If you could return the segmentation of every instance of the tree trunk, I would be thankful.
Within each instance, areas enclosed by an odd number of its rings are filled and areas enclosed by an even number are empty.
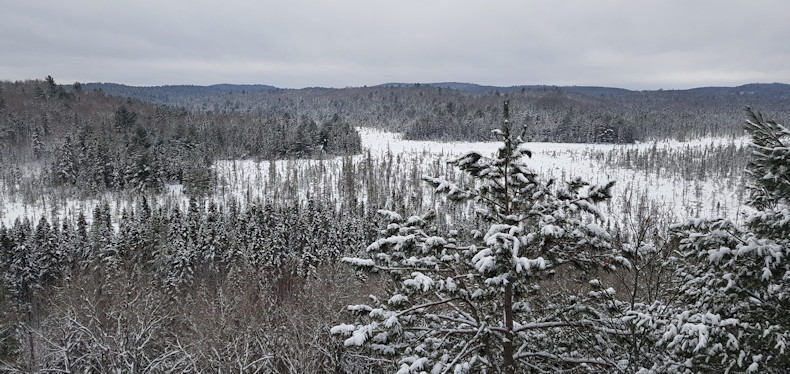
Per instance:
[[[512,284],[505,285],[503,308],[504,308],[504,319],[506,331],[505,334],[505,340],[503,343],[503,371],[507,374],[515,374],[514,347],[514,341],[513,304],[513,293]]]

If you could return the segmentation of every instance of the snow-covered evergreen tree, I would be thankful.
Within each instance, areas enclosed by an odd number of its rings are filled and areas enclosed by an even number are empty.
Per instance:
[[[190,240],[190,231],[188,218],[184,218],[177,206],[176,206],[171,213],[167,238],[163,251],[165,266],[165,285],[173,291],[177,291],[179,288],[192,285],[194,278],[194,267],[196,254]]]
[[[74,184],[76,181],[76,174],[77,174],[72,147],[71,141],[70,137],[66,137],[64,143],[58,148],[58,157],[56,162],[53,166],[54,181],[58,184]]]
[[[94,208],[93,217],[90,233],[91,252],[90,257],[93,262],[94,270],[116,270],[120,268],[123,262],[120,252],[119,243],[112,225],[111,214],[109,203],[105,200]]]
[[[40,283],[43,286],[55,284],[60,278],[62,274],[62,261],[63,255],[60,247],[57,242],[56,229],[53,228],[45,217],[41,217],[35,231],[30,247],[33,259],[33,265],[36,269]]]
[[[346,336],[345,346],[365,346],[375,354],[392,358],[402,373],[421,372],[506,372],[584,370],[599,372],[622,367],[613,339],[628,333],[606,312],[615,290],[604,289],[594,275],[597,269],[606,269],[623,260],[612,249],[610,235],[594,222],[604,219],[595,204],[610,198],[612,183],[594,187],[577,178],[561,185],[539,179],[522,159],[531,153],[522,147],[522,135],[516,134],[508,120],[508,109],[506,101],[504,125],[494,132],[504,143],[493,158],[472,152],[457,159],[452,163],[475,180],[474,186],[465,187],[435,178],[425,179],[450,199],[475,202],[482,227],[470,237],[456,230],[440,237],[431,223],[433,213],[405,218],[394,212],[384,212],[389,222],[381,237],[367,248],[367,257],[342,259],[354,266],[374,272],[387,272],[395,283],[394,292],[384,298],[372,297],[371,304],[348,306],[360,316],[356,323],[334,326],[332,333]],[[563,289],[562,282],[568,279],[576,280],[576,290]]]
[[[8,244],[11,250],[6,250],[7,258],[3,258],[4,266],[7,269],[4,274],[6,278],[6,282],[12,293],[21,305],[29,304],[32,301],[34,292],[41,287],[38,268],[35,265],[36,260],[34,254],[36,253],[30,250],[29,239],[31,232],[31,222],[26,218],[22,220],[16,219],[13,226],[7,235],[9,237]]]
[[[220,248],[227,243],[226,236],[220,221],[220,214],[214,201],[210,201],[205,218],[200,223],[198,238],[198,262],[200,265],[200,272],[206,274],[219,271],[219,266],[221,259]]]
[[[752,139],[752,159],[746,169],[751,179],[749,204],[757,211],[749,217],[744,228],[726,219],[693,219],[673,227],[688,263],[683,272],[686,282],[682,289],[685,300],[665,326],[661,341],[672,356],[674,364],[658,363],[653,367],[653,371],[726,372],[776,372],[790,368],[790,264],[790,130],[775,122],[767,119],[749,109],[746,129]]]

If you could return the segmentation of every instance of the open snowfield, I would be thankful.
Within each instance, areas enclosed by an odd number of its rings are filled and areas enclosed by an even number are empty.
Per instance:
[[[670,141],[627,145],[552,143],[528,143],[527,147],[534,153],[528,163],[542,177],[564,180],[577,176],[596,184],[604,183],[610,180],[616,181],[613,202],[602,210],[616,220],[627,202],[635,203],[644,194],[657,209],[669,211],[680,220],[688,217],[705,216],[721,216],[740,221],[744,210],[741,174],[722,179],[686,180],[671,171],[680,165],[663,165],[664,172],[634,170],[630,168],[608,166],[590,155],[594,153],[608,152],[619,147],[647,150],[651,147],[678,149],[734,142],[731,138],[705,138],[686,142]],[[216,162],[215,168],[219,184],[213,199],[222,202],[234,198],[242,204],[265,200],[276,194],[291,193],[301,199],[320,194],[338,197],[342,175],[342,156],[323,160],[290,160],[276,161],[276,170],[271,169],[268,161],[244,160],[224,160]],[[378,162],[388,157],[395,160],[392,171],[395,178],[410,178],[435,174],[437,170],[446,170],[446,162],[469,151],[476,151],[488,155],[493,154],[500,144],[496,142],[443,142],[402,140],[400,135],[366,128],[359,128],[365,152],[352,158],[357,171],[366,160],[368,151],[371,158]],[[127,195],[107,194],[103,197],[84,201],[47,195],[30,202],[12,194],[5,187],[0,190],[0,221],[8,226],[18,217],[27,216],[34,222],[43,215],[75,216],[81,210],[89,218],[94,205],[103,198],[109,200],[114,212],[132,203],[133,198]],[[185,206],[187,199],[179,185],[167,187],[157,198],[160,202],[167,200],[179,202]],[[426,185],[423,201],[426,209],[431,205],[430,192]],[[361,187],[357,189],[359,200],[366,201],[365,190]],[[741,145],[746,139],[742,138],[733,140]],[[278,180],[273,183],[269,180],[273,173]]]
[[[637,197],[644,192],[655,205],[674,213],[679,219],[692,216],[723,216],[737,221],[741,219],[743,213],[741,186],[741,175],[734,175],[728,180],[703,180],[691,181],[675,176],[662,176],[654,172],[640,171],[628,168],[609,167],[587,156],[594,151],[607,152],[616,148],[637,149],[644,151],[654,147],[654,143],[643,143],[624,145],[606,144],[554,143],[526,143],[527,148],[534,153],[528,164],[543,177],[565,180],[578,176],[594,184],[602,184],[612,180],[616,181],[614,192],[615,204],[609,208],[608,214],[617,215],[620,210],[617,202],[631,195]],[[370,129],[360,129],[363,144],[375,154],[383,154],[389,151],[402,154],[420,154],[427,153],[446,161],[471,151],[476,151],[490,156],[500,147],[498,142],[442,142],[402,140],[399,134],[382,132]],[[740,145],[747,144],[747,137],[737,139],[721,138],[703,138],[684,142],[669,140],[657,143],[657,148],[674,149],[734,143]],[[663,169],[677,168],[681,166],[668,164]],[[664,175],[672,175],[671,170]]]

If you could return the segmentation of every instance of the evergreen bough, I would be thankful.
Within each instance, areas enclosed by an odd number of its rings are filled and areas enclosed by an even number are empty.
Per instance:
[[[388,222],[380,238],[367,247],[367,256],[342,260],[364,270],[389,274],[393,282],[392,293],[383,298],[373,296],[370,304],[348,306],[359,317],[355,323],[335,326],[331,332],[345,337],[344,346],[364,346],[372,354],[392,359],[401,373],[530,372],[571,370],[608,371],[624,366],[623,361],[612,348],[617,346],[614,340],[629,333],[609,313],[615,291],[592,277],[598,269],[613,269],[617,263],[628,263],[613,250],[610,235],[596,223],[605,219],[594,204],[610,199],[611,182],[602,186],[592,186],[578,178],[560,185],[552,180],[544,181],[522,160],[532,155],[523,146],[523,135],[514,131],[508,119],[508,105],[505,101],[503,126],[493,133],[504,142],[493,158],[472,151],[451,163],[473,178],[474,185],[466,187],[435,178],[425,178],[441,194],[452,200],[473,202],[483,227],[469,236],[453,230],[446,236],[439,236],[430,222],[435,213],[405,218],[394,212],[382,211]],[[559,278],[575,279],[577,290],[563,289]],[[470,243],[461,243],[467,236]]]
[[[680,240],[680,249],[686,257],[687,264],[680,273],[687,281],[681,289],[684,298],[676,309],[676,313],[667,321],[660,342],[674,359],[675,364],[656,364],[652,371],[723,372],[779,372],[790,368],[790,229],[790,131],[783,126],[747,108],[746,130],[751,137],[752,157],[747,167],[750,194],[749,205],[756,210],[747,219],[744,227],[725,219],[693,219],[671,228]]]

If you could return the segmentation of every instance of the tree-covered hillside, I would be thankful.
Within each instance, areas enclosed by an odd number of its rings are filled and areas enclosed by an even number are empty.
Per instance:
[[[750,152],[740,146],[741,139],[709,145],[684,143],[673,150],[654,142],[630,146],[556,145],[533,154],[525,142],[530,127],[513,121],[507,103],[497,133],[502,147],[469,142],[480,150],[465,154],[455,142],[453,157],[441,149],[398,151],[395,144],[355,157],[278,161],[229,159],[212,162],[218,186],[208,195],[156,194],[150,189],[101,194],[101,199],[75,201],[66,181],[49,180],[55,187],[28,185],[33,202],[15,209],[13,190],[25,187],[24,176],[42,169],[47,178],[66,178],[72,174],[53,172],[63,159],[105,168],[77,168],[76,185],[99,186],[107,180],[89,180],[128,159],[162,162],[171,142],[195,145],[195,155],[231,155],[256,139],[250,135],[217,139],[237,131],[261,131],[253,124],[292,121],[295,139],[317,139],[322,151],[347,144],[321,131],[347,119],[341,111],[312,124],[310,111],[290,107],[264,113],[194,113],[57,86],[52,80],[3,85],[3,99],[18,100],[3,108],[4,150],[2,203],[20,214],[0,224],[0,372],[136,372],[140,371],[365,373],[378,372],[600,372],[635,373],[780,372],[787,369],[788,249],[787,128],[749,112]],[[749,211],[727,207],[725,196],[748,158]],[[567,161],[579,167],[543,174],[559,147],[572,150]],[[670,211],[673,201],[655,197],[652,190],[671,187],[690,209]],[[708,211],[712,215],[734,209],[749,213],[745,221],[694,217]],[[713,195],[702,194],[702,181],[720,180]],[[94,162],[95,152],[105,149],[110,161]],[[45,113],[48,132],[37,118],[33,113]],[[583,182],[593,173],[604,178],[590,184]],[[617,174],[614,166],[625,168],[639,173]],[[711,210],[699,207],[711,196]],[[594,170],[580,179],[579,169]],[[12,89],[31,93],[7,95]],[[360,269],[341,265],[341,258]],[[420,185],[421,176],[434,188]]]
[[[243,85],[221,84],[206,86],[182,85],[155,86],[153,87],[138,87],[112,83],[87,83],[82,85],[84,91],[92,91],[96,90],[101,91],[108,95],[133,98],[159,104],[166,104],[190,100],[198,99],[211,96],[218,96],[236,93],[257,92],[263,91],[276,90],[276,87],[265,85]]]
[[[738,87],[712,87],[682,90],[633,91],[603,87],[585,87],[527,86],[497,87],[458,83],[412,84],[389,83],[381,86],[337,89],[318,88],[265,90],[229,90],[220,95],[207,95],[207,87],[192,87],[193,96],[174,94],[190,87],[179,86],[166,103],[193,112],[234,113],[267,113],[285,108],[314,116],[326,116],[328,112],[342,114],[354,127],[374,127],[403,133],[405,138],[419,140],[493,140],[490,134],[500,120],[499,105],[504,98],[513,102],[512,121],[527,125],[527,141],[599,143],[626,143],[668,138],[685,139],[703,136],[741,135],[740,110],[746,106],[772,109],[766,114],[781,120],[790,117],[790,86],[783,84],[751,84]],[[156,92],[165,92],[163,87],[136,88],[123,86],[123,91],[107,84],[94,87],[146,100]]]
[[[267,113],[206,113],[156,105],[138,100],[107,96],[100,91],[86,91],[80,83],[69,86],[58,85],[51,76],[42,81],[0,82],[0,158],[3,164],[2,172],[8,185],[18,184],[20,166],[27,171],[40,172],[39,184],[73,186],[91,192],[122,189],[158,189],[165,183],[183,183],[193,190],[203,190],[212,184],[210,166],[215,159],[255,157],[267,159],[317,157],[324,155],[346,155],[360,152],[360,139],[354,128],[339,113],[327,113],[322,116],[312,116],[285,108]],[[31,163],[38,166],[39,171],[31,168]]]

